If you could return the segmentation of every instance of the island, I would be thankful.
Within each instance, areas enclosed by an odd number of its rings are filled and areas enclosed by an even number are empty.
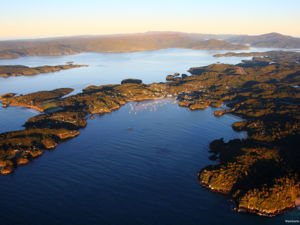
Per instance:
[[[69,64],[65,65],[49,66],[29,67],[21,65],[4,65],[0,66],[0,77],[9,78],[7,77],[16,76],[27,76],[36,75],[44,73],[58,72],[58,71],[70,69],[75,68],[83,67],[87,67],[87,65],[78,65]]]
[[[28,163],[42,154],[46,150],[55,148],[60,143],[65,140],[79,135],[79,130],[87,125],[87,119],[95,114],[104,114],[118,109],[128,102],[167,98],[173,98],[178,100],[178,105],[193,110],[200,110],[209,106],[214,107],[227,106],[220,110],[215,111],[215,116],[221,116],[228,113],[240,116],[243,120],[232,125],[236,131],[247,131],[247,137],[243,139],[236,139],[226,142],[222,139],[214,140],[210,143],[211,160],[216,160],[213,164],[201,169],[198,174],[199,183],[212,191],[230,195],[236,204],[236,211],[241,212],[247,212],[267,216],[275,216],[295,207],[300,197],[300,153],[299,149],[300,141],[300,64],[292,58],[300,57],[300,53],[285,52],[283,57],[280,51],[267,52],[264,57],[254,58],[235,65],[227,64],[213,64],[209,66],[190,68],[191,76],[177,74],[166,82],[145,84],[141,80],[133,79],[127,79],[118,84],[95,86],[89,86],[80,93],[63,97],[73,90],[69,88],[64,88],[21,95],[10,93],[0,96],[2,103],[5,107],[16,106],[23,106],[35,109],[43,113],[27,120],[24,125],[24,129],[0,134],[0,158],[1,174],[6,175],[11,173],[18,167]]]

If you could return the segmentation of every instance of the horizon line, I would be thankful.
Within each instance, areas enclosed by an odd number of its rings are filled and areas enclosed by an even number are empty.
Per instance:
[[[258,36],[268,34],[276,33],[281,35],[288,36],[296,38],[300,38],[300,36],[297,36],[285,34],[273,31],[273,32],[264,33],[258,34],[247,34],[243,33],[239,34],[225,33],[201,33],[193,32],[173,31],[146,31],[144,32],[138,32],[120,33],[116,33],[96,34],[81,34],[67,35],[47,36],[26,36],[18,37],[20,36],[8,37],[0,37],[0,41],[27,41],[39,39],[58,39],[62,38],[81,37],[90,37],[95,36],[93,37],[100,36],[113,36],[130,35],[134,35],[152,33],[171,33],[192,34],[213,35],[219,35],[246,36]]]

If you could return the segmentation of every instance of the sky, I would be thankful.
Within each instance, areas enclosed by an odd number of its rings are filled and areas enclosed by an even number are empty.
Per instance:
[[[46,37],[98,34],[137,33],[151,31],[175,31],[195,33],[236,34],[260,34],[274,32],[295,36],[300,36],[300,0],[146,0],[50,0],[0,0],[0,39]]]

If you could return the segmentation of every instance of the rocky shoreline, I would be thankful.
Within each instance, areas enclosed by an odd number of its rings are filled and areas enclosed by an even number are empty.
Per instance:
[[[294,205],[280,210],[276,210],[272,212],[261,211],[261,210],[256,209],[252,209],[245,207],[238,207],[238,202],[234,201],[234,199],[232,199],[232,200],[237,207],[233,207],[233,210],[240,213],[246,213],[253,214],[261,216],[270,217],[278,216],[279,215],[290,211],[294,209],[295,209],[295,207]],[[198,179],[200,185],[205,188],[213,192],[225,195],[229,195],[231,194],[230,191],[226,190],[218,189],[211,188],[208,183],[203,182],[201,179]],[[202,170],[199,173],[198,171],[197,177],[199,178],[200,175]]]
[[[205,167],[197,174],[201,184],[213,191],[230,195],[241,212],[247,209],[252,213],[260,215],[276,215],[295,207],[295,201],[300,197],[300,181],[299,177],[300,153],[298,149],[300,137],[300,88],[293,88],[300,85],[300,63],[292,60],[295,56],[300,57],[300,53],[288,53],[283,56],[281,52],[272,52],[263,58],[250,60],[236,65],[222,64],[213,64],[208,66],[189,69],[191,76],[169,76],[166,83],[153,83],[147,85],[136,79],[127,79],[116,85],[88,86],[80,93],[64,97],[73,90],[66,88],[39,92],[17,96],[12,93],[1,95],[2,104],[7,107],[12,106],[27,106],[38,109],[44,113],[27,120],[24,125],[24,130],[9,132],[0,134],[0,159],[1,173],[5,175],[9,174],[20,165],[25,164],[42,154],[44,150],[53,149],[61,142],[68,138],[77,137],[81,128],[85,127],[87,118],[95,114],[108,113],[119,108],[127,102],[166,98],[177,98],[179,106],[186,107],[192,110],[203,109],[210,106],[217,107],[225,104],[229,109],[215,111],[215,116],[231,113],[244,119],[244,121],[234,123],[232,128],[238,131],[247,131],[248,137],[244,139],[235,139],[225,143],[222,139],[211,141],[210,146],[211,159],[217,160],[217,164]]]
[[[232,200],[236,206],[237,207],[233,207],[233,210],[239,213],[244,213],[253,214],[266,217],[272,217],[277,216],[295,209],[296,205],[292,205],[283,209],[277,210],[279,209],[272,210],[272,212],[268,211],[263,211],[258,209],[254,209],[245,207],[237,206],[240,204],[233,199]],[[231,192],[227,190],[217,189],[211,188],[208,183],[203,182],[199,177],[201,174],[202,169],[197,175],[199,183],[201,186],[213,192],[225,195],[229,195],[233,194]]]

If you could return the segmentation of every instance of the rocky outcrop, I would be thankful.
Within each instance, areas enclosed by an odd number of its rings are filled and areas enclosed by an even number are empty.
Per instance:
[[[5,166],[1,168],[1,174],[3,175],[7,175],[13,172],[14,171],[14,167],[11,165],[5,165]]]
[[[204,109],[208,107],[209,105],[209,103],[207,102],[197,102],[189,105],[189,109],[194,110]]]
[[[222,116],[224,113],[224,111],[222,110],[218,110],[214,112],[214,115],[218,117]]]
[[[7,99],[5,98],[10,98],[15,96],[15,93],[5,93],[7,94],[0,95],[0,100]]]
[[[175,79],[175,76],[173,75],[167,75],[166,78],[167,81],[171,81]]]

